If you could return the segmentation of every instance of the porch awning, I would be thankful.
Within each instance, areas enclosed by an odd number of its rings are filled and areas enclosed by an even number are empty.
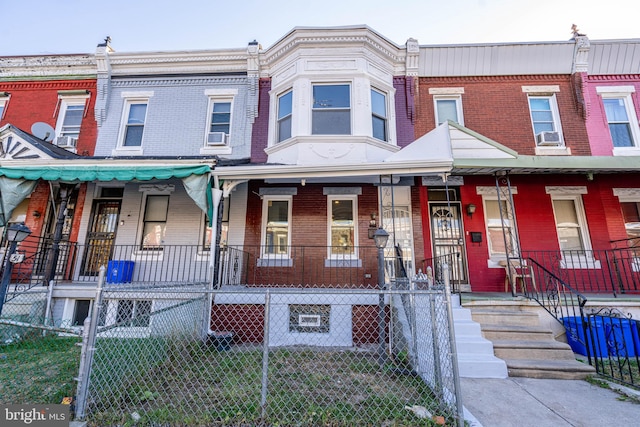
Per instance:
[[[113,165],[80,165],[76,166],[62,165],[44,165],[31,167],[26,166],[14,167],[0,167],[0,176],[5,176],[9,178],[35,181],[39,179],[50,181],[75,182],[102,181],[130,181],[134,180],[145,181],[156,179],[183,178],[193,175],[204,175],[209,173],[211,169],[209,165],[147,165],[135,166]]]
[[[182,179],[184,187],[188,195],[193,199],[197,206],[212,217],[213,204],[211,198],[210,176],[211,166],[206,164],[190,165],[169,165],[165,164],[143,165],[106,164],[72,165],[67,164],[57,165],[48,164],[35,166],[8,166],[0,167],[0,226],[4,226],[14,208],[32,192],[37,180],[56,181],[71,183],[77,182],[108,181],[147,181],[156,179],[161,180],[176,178]]]

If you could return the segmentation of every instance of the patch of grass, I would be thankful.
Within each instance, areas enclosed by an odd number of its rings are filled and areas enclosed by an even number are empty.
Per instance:
[[[137,426],[167,425],[256,426],[339,426],[367,425],[404,426],[431,426],[433,421],[418,418],[404,406],[418,404],[430,408],[435,414],[439,405],[429,387],[418,376],[402,374],[407,370],[378,365],[377,354],[363,351],[286,349],[272,350],[269,355],[268,390],[266,397],[264,419],[261,404],[262,392],[262,348],[246,348],[220,352],[195,343],[190,346],[171,349],[163,362],[146,365],[147,370],[125,377],[118,387],[122,394],[114,394],[114,386],[110,387],[109,392],[90,413],[90,426],[132,425],[131,413],[140,414]]]
[[[36,404],[61,403],[63,397],[74,396],[76,385],[74,378],[78,373],[81,348],[75,344],[81,341],[75,337],[61,337],[52,334],[44,337],[35,334],[25,337],[20,341],[0,346],[0,404],[32,403]]]

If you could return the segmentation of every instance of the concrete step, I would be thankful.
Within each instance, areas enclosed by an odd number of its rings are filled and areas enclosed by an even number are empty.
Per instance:
[[[496,356],[503,359],[536,359],[559,360],[576,360],[573,352],[568,344],[552,340],[540,341],[542,340],[493,340],[493,345]]]
[[[527,311],[517,310],[489,309],[485,308],[480,308],[471,310],[472,317],[474,321],[478,322],[482,325],[487,324],[502,324],[524,326],[535,326],[539,325],[539,317],[537,313]]]
[[[507,378],[508,374],[507,367],[504,361],[492,355],[484,355],[462,354],[458,353],[458,366],[460,376],[466,378]]]
[[[584,379],[590,375],[595,375],[595,368],[587,364],[579,362],[575,360],[550,360],[528,359],[505,359],[507,365],[509,376],[518,377],[555,379]]]
[[[555,340],[551,330],[538,326],[509,325],[503,324],[486,324],[482,326],[483,336],[490,340]]]
[[[492,343],[483,337],[480,325],[476,322],[472,320],[471,311],[467,309],[459,306],[453,309],[454,325],[458,363],[459,370],[461,377],[476,378],[507,378],[507,368],[505,362],[495,357]]]

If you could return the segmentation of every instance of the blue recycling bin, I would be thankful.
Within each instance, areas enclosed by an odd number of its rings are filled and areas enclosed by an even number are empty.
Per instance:
[[[600,316],[593,316],[589,318],[589,327],[586,338],[579,316],[561,318],[567,333],[567,341],[574,352],[583,355],[587,356],[587,345],[594,357],[634,357],[640,353],[640,338],[636,321],[624,318],[615,318]]]
[[[134,267],[134,261],[118,260],[113,260],[108,262],[106,280],[107,283],[130,283],[132,279]]]

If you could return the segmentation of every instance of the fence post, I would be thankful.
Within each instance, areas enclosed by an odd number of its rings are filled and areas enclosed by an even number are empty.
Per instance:
[[[263,350],[262,380],[261,389],[261,416],[264,422],[266,419],[266,407],[268,384],[269,347],[269,328],[270,324],[269,320],[270,312],[270,292],[268,288],[265,293],[264,325]]]
[[[86,410],[88,393],[93,356],[95,349],[95,342],[97,330],[99,313],[102,309],[102,296],[105,273],[105,267],[103,264],[100,269],[94,305],[91,316],[86,318],[83,325],[83,335],[81,355],[78,378],[77,377],[78,385],[76,399],[76,418],[80,420],[84,419],[86,415]]]
[[[444,280],[444,284],[448,322],[450,347],[454,385],[454,391],[456,399],[456,404],[458,423],[459,427],[464,427],[464,414],[458,363],[455,335],[454,321],[451,300],[450,280],[449,273],[449,268],[447,264],[443,265]]]

